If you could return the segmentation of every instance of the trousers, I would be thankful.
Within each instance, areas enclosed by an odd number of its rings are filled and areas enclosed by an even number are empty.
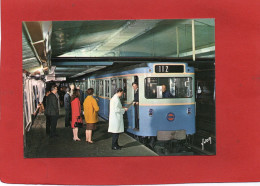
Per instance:
[[[50,136],[53,137],[56,135],[56,130],[58,118],[58,116],[49,116],[50,120]]]
[[[112,133],[112,149],[114,147],[118,147],[119,145],[118,146],[119,133]]]
[[[46,119],[46,134],[49,135],[50,135],[50,128],[51,124],[50,121],[50,117],[47,115],[45,115]]]
[[[71,116],[71,111],[69,110],[65,110],[65,127],[69,127],[70,126]]]

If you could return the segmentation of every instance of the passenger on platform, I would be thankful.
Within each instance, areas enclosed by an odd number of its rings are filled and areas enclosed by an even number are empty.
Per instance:
[[[77,88],[80,92],[80,97],[79,97],[81,105],[83,105],[84,99],[84,94],[82,90],[81,91],[80,86],[77,86]]]
[[[50,121],[49,117],[46,113],[45,111],[44,114],[46,118],[46,133],[49,137],[50,133]],[[46,90],[45,93],[45,97],[44,95],[43,102],[44,110],[46,110],[47,106],[46,108],[47,98],[47,96],[52,92],[50,90]]]
[[[120,150],[121,148],[118,143],[119,135],[119,134],[124,132],[124,127],[123,114],[128,110],[127,108],[123,108],[119,98],[123,95],[123,90],[122,88],[118,88],[115,95],[114,95],[110,101],[110,106],[109,123],[108,132],[112,133],[112,150]]]
[[[132,85],[132,86],[134,90],[134,99],[133,103],[135,110],[135,130],[139,130],[139,95],[138,84],[137,82],[133,82]]]
[[[64,105],[64,98],[65,92],[62,86],[59,87],[58,96],[59,94],[60,107],[63,107]]]
[[[99,107],[95,98],[93,98],[94,89],[93,88],[89,88],[87,91],[87,93],[88,95],[83,104],[85,120],[87,124],[86,129],[86,140],[87,142],[92,144],[93,143],[92,138],[92,130],[95,130],[96,128],[96,124],[98,121],[98,115]]]
[[[78,127],[76,127],[74,126],[76,122],[82,123],[81,112],[81,107],[79,98],[80,94],[79,90],[78,89],[74,89],[73,92],[73,94],[71,98],[71,104],[72,118],[71,127],[73,130],[73,140],[76,141],[80,141],[80,139],[78,137]]]
[[[166,85],[163,84],[162,87],[162,94],[163,98],[173,98],[172,94],[167,90]]]
[[[46,105],[45,114],[49,117],[50,125],[50,137],[57,137],[58,135],[56,134],[57,120],[58,122],[59,113],[58,98],[56,96],[58,89],[57,90],[57,85],[52,85],[51,89],[51,93],[49,94],[47,98]]]
[[[70,88],[66,88],[66,93],[64,97],[64,101],[65,113],[65,127],[70,127],[71,115],[71,101],[70,92]]]

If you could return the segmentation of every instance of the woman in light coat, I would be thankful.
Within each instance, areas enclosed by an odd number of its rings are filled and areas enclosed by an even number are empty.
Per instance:
[[[96,124],[98,121],[98,115],[99,107],[95,98],[93,98],[94,89],[93,88],[89,88],[87,91],[87,93],[88,95],[83,104],[85,120],[87,124],[86,131],[86,141],[91,144],[93,143],[92,138],[92,130],[95,130],[96,128]]]
[[[123,90],[124,89],[121,88],[117,89],[117,93],[114,95],[110,101],[110,106],[109,123],[108,132],[112,133],[112,149],[115,150],[120,150],[121,148],[118,144],[118,142],[119,134],[124,132],[124,128],[123,115],[128,109],[127,108],[123,108],[119,98],[123,95]]]

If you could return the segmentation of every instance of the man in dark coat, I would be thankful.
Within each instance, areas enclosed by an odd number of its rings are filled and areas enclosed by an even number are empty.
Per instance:
[[[132,86],[134,90],[134,100],[133,102],[135,110],[135,130],[139,130],[139,95],[138,84],[137,82],[133,82],[132,85]]]
[[[81,105],[83,105],[84,99],[84,94],[82,90],[81,91],[80,86],[77,86],[77,90],[78,88],[80,92],[80,99],[79,97]]]
[[[47,116],[45,111],[46,123],[46,134],[49,135],[50,135],[50,120],[48,114]],[[50,93],[50,92],[51,91],[46,89],[44,98],[43,99],[44,110],[46,111],[47,105],[46,107],[47,102],[47,98]]]
[[[65,113],[65,127],[69,127],[70,126],[71,116],[71,103],[70,92],[70,88],[67,88],[66,91],[66,93],[64,97],[64,101]]]
[[[57,90],[57,85],[52,85],[51,90],[51,92],[47,98],[46,105],[46,107],[45,114],[48,115],[50,122],[51,129],[50,130],[50,137],[57,137],[56,131],[57,121],[59,116],[59,112],[58,99],[55,94],[57,93],[58,89]]]
[[[162,94],[163,98],[173,98],[172,94],[167,90],[166,85],[162,85]]]

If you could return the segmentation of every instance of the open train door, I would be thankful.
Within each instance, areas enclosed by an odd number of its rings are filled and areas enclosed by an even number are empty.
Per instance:
[[[138,84],[139,86],[139,80],[138,76],[134,76],[134,80],[132,85],[133,89],[133,92],[134,96],[133,94],[135,104],[134,105],[134,119],[135,117],[134,124],[134,130],[139,130],[139,89]],[[134,84],[135,83],[137,84]]]

